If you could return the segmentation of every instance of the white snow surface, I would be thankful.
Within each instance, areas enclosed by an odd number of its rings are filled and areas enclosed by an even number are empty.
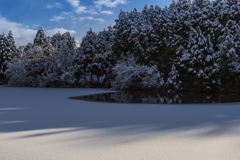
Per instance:
[[[122,104],[93,102],[78,100],[72,100],[67,97],[101,93],[108,92],[112,92],[105,89],[59,88],[17,88],[0,86],[0,160],[63,160],[124,160],[146,160],[173,159],[181,160],[192,159],[196,160],[209,159],[216,159],[220,160],[233,159],[240,160],[240,103],[192,105],[190,104],[173,105],[145,104]]]

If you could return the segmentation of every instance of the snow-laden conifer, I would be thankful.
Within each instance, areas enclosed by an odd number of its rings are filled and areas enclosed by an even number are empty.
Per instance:
[[[4,73],[8,67],[9,62],[10,62],[15,55],[16,51],[15,41],[14,40],[13,35],[11,31],[9,31],[7,38],[4,33],[0,36],[0,83],[6,83],[7,81],[6,77],[5,77]]]
[[[93,83],[93,66],[92,68],[93,60],[94,58],[97,53],[96,45],[97,35],[95,32],[93,32],[91,28],[90,28],[85,37],[83,37],[82,42],[80,45],[80,47],[81,49],[79,50],[81,53],[84,64],[83,67],[85,79],[89,78],[88,74],[89,75],[90,73],[90,82]]]

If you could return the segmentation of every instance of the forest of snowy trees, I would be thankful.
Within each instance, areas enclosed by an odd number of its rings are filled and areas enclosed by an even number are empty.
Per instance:
[[[157,89],[214,92],[224,91],[229,92],[240,92],[240,0],[217,0],[213,1],[207,0],[179,0],[176,2],[173,0],[169,6],[164,8],[157,6],[145,6],[141,12],[134,8],[131,12],[125,12],[121,11],[115,25],[99,33],[94,33],[91,28],[82,40],[79,49],[76,45],[75,39],[67,32],[63,34],[57,33],[51,37],[47,36],[41,26],[33,42],[21,47],[16,48],[13,36],[11,32],[6,37],[3,33],[0,37],[0,83],[12,86],[51,87],[106,87],[116,89]]]

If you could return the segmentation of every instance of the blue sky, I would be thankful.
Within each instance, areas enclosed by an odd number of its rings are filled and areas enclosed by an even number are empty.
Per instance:
[[[134,8],[137,7],[140,12],[147,1],[148,6],[158,4],[162,8],[169,5],[171,1],[163,0],[0,0],[0,32],[5,32],[6,35],[10,30],[12,30],[17,46],[25,45],[29,42],[32,42],[40,26],[43,26],[47,35],[51,36],[59,31],[62,33],[69,31],[76,39],[78,45],[80,44],[81,40],[88,30],[91,28],[96,32],[102,31],[102,30],[110,25],[114,25],[114,20],[118,18],[118,15],[121,9],[124,11],[130,11]]]

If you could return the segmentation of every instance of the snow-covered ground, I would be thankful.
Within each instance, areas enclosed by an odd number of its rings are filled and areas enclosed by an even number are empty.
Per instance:
[[[110,92],[105,89],[75,89],[53,88],[48,89],[44,88],[16,88],[0,86],[0,160],[47,160],[51,159],[62,160],[80,160],[125,160],[142,159],[157,160],[161,159],[166,160],[171,159],[178,160],[195,159],[193,160],[212,159],[222,160],[231,159],[240,160],[240,103],[226,104],[190,105],[124,104],[102,103],[68,99],[68,97],[107,92]]]

